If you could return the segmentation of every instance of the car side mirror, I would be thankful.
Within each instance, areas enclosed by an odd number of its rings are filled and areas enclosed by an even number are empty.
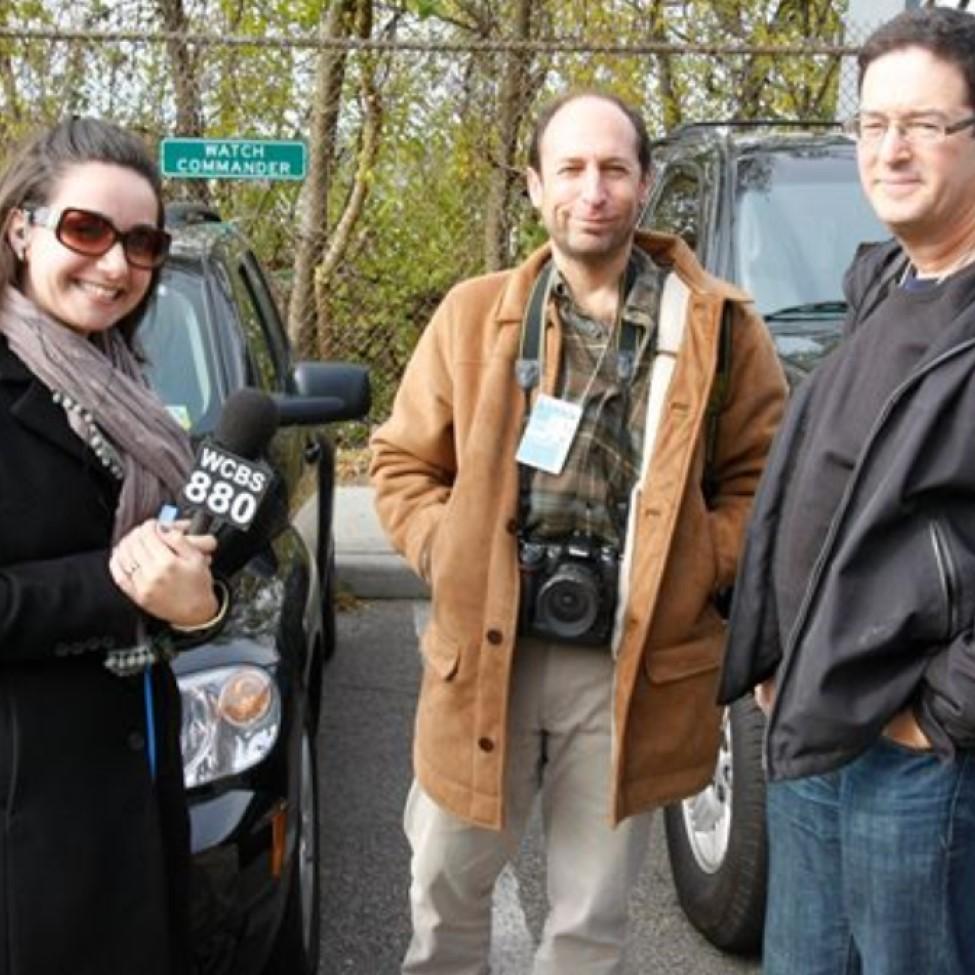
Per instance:
[[[311,425],[363,418],[371,408],[371,392],[368,372],[365,367],[350,363],[301,361],[292,366],[288,383],[289,393],[275,396],[280,426]]]

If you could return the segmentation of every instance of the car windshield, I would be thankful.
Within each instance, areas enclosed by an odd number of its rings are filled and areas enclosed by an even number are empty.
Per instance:
[[[845,311],[841,287],[843,274],[861,242],[886,240],[890,235],[874,215],[861,190],[853,153],[840,146],[831,148],[757,154],[743,158],[738,165],[735,237],[736,280],[754,296],[758,310],[770,321],[823,321],[824,327],[832,328]]]
[[[151,384],[176,419],[187,429],[195,427],[218,406],[218,393],[214,381],[215,371],[211,344],[208,337],[203,277],[171,263],[164,267],[156,293],[139,328],[138,338],[146,359],[146,371]]]

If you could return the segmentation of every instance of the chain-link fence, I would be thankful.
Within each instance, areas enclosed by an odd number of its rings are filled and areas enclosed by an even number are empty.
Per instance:
[[[22,4],[22,23],[0,12],[0,156],[27,131],[71,112],[103,115],[140,131],[154,144],[167,135],[299,139],[308,142],[308,175],[304,182],[169,180],[168,196],[201,200],[239,223],[272,275],[298,356],[349,359],[370,365],[375,398],[374,421],[385,417],[399,377],[422,328],[445,291],[462,277],[510,264],[542,237],[522,185],[525,148],[537,106],[568,86],[607,86],[641,107],[655,136],[692,121],[722,119],[834,120],[854,110],[853,56],[857,41],[829,0],[804,0],[779,22],[742,14],[735,4],[618,0],[613,20],[600,20],[589,5],[554,4],[576,16],[559,41],[547,40],[560,24],[539,17],[543,0],[508,0],[504,22],[475,23],[478,11],[497,16],[497,5],[414,3],[396,12],[363,0],[307,4],[300,24],[297,5],[263,6],[259,15],[240,2],[234,21],[222,6],[187,11],[179,0],[121,0],[113,5],[97,4],[67,25],[37,16],[38,4]],[[189,32],[206,9],[217,10],[206,34]],[[788,2],[768,5],[788,14]],[[727,24],[714,10],[727,7]]]

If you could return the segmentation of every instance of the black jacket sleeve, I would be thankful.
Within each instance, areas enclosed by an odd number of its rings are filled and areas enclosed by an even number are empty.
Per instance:
[[[944,758],[951,758],[956,748],[975,748],[975,636],[970,630],[955,638],[949,645],[932,657],[925,670],[918,698],[915,704],[915,712],[918,722],[939,755]]]
[[[108,569],[109,555],[108,550],[95,550],[50,560],[30,562],[0,567],[0,659],[26,659],[69,655],[91,651],[117,649],[134,645],[140,611],[114,583]]]

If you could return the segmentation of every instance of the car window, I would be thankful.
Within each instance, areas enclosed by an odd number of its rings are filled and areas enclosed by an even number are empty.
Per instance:
[[[248,251],[244,254],[239,270],[242,280],[257,311],[264,340],[275,363],[277,374],[282,375],[286,371],[289,358],[288,343],[274,298],[259,264],[252,252]]]
[[[283,382],[279,370],[278,362],[269,341],[262,315],[263,309],[256,299],[253,281],[244,264],[239,264],[236,269],[237,278],[233,285],[237,299],[242,325],[247,337],[248,383],[270,391],[277,391],[283,389]]]
[[[187,429],[197,425],[217,410],[219,396],[214,380],[215,374],[211,344],[208,336],[203,277],[172,266],[167,266],[162,273],[158,287],[138,332],[138,340],[146,360],[146,372],[150,382],[176,419]]]
[[[682,167],[673,170],[664,177],[647,221],[651,229],[673,233],[680,237],[696,252],[700,242],[701,184],[700,176],[693,169]]]
[[[890,236],[876,218],[862,192],[854,159],[850,154],[829,154],[821,150],[802,153],[765,153],[741,159],[738,167],[734,241],[736,281],[755,298],[758,310],[765,316],[798,306],[842,301],[841,281],[859,243],[882,240]]]

